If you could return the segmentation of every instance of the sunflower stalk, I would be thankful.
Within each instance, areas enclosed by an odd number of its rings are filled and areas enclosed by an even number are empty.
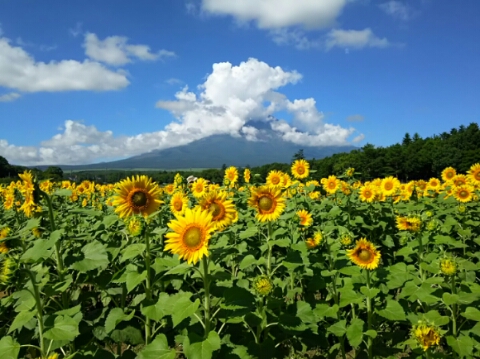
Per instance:
[[[452,306],[452,333],[453,337],[457,338],[457,324],[456,320],[457,312],[457,305],[455,302]],[[453,275],[451,279],[451,290],[453,295],[457,294],[456,293],[456,286],[455,275]]]
[[[39,334],[39,338],[41,353],[42,358],[45,353],[44,329],[43,318],[43,305],[41,300],[39,291],[35,277],[31,270],[27,269],[27,271],[30,277],[32,284],[37,312],[38,328]]]
[[[267,243],[268,247],[267,262],[267,275],[270,279],[271,273],[271,265],[272,251],[272,247],[273,247],[270,242],[273,238],[273,229],[271,221],[269,221],[268,224],[268,232]]]
[[[210,282],[208,264],[208,257],[206,256],[205,255],[202,259],[203,271],[203,275],[205,295],[205,329],[204,334],[206,339],[207,338],[210,331],[211,325],[211,313],[210,290]]]
[[[145,240],[145,264],[147,273],[146,280],[146,297],[147,301],[151,301],[152,297],[151,286],[151,263],[150,248],[149,233],[148,226],[145,230],[144,238]],[[149,317],[147,315],[145,322],[145,344],[148,345],[150,341],[151,337],[152,329],[152,324]]]
[[[372,315],[373,317],[372,308],[372,300],[369,294],[366,299],[367,303],[367,316],[368,320],[367,329],[368,331],[372,329]],[[373,338],[370,336],[368,336],[368,340],[367,344],[368,348],[368,358],[371,359],[373,358]],[[367,288],[370,293],[370,291],[371,285],[370,272],[367,268],[366,272],[367,276]]]

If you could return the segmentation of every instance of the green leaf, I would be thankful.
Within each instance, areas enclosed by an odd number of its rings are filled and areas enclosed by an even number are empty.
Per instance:
[[[339,309],[339,306],[335,304],[332,306],[328,304],[317,304],[315,310],[314,308],[313,312],[317,319],[317,321],[322,319],[325,317],[335,318],[337,317],[337,313]]]
[[[129,321],[133,318],[134,314],[134,310],[129,314],[128,315],[124,313],[122,308],[113,308],[109,313],[105,321],[105,329],[107,333],[109,333],[114,330],[118,323],[122,322],[123,321]]]
[[[299,301],[295,304],[297,304],[297,312],[296,316],[302,320],[302,322],[306,323],[310,323],[315,322],[315,316],[309,303],[301,301]]]
[[[79,323],[74,319],[68,316],[57,316],[55,319],[53,328],[50,329],[45,332],[44,335],[45,338],[53,340],[72,341],[76,336],[80,334],[78,328]]]
[[[180,274],[184,274],[189,271],[191,270],[192,266],[185,261],[166,272],[165,275]]]
[[[359,346],[362,342],[364,321],[358,318],[355,318],[347,329],[346,334],[348,340],[351,346],[355,348]]]
[[[338,272],[345,275],[351,276],[355,276],[360,275],[361,271],[361,269],[357,266],[349,265],[351,266],[345,266],[339,269]]]
[[[20,349],[20,344],[17,343],[12,337],[8,336],[7,336],[0,339],[0,352],[2,356],[2,359],[17,359]]]
[[[257,262],[257,260],[253,255],[249,254],[250,255],[245,256],[240,263],[239,267],[241,271],[248,267]]]
[[[163,293],[160,293],[159,299],[156,304],[146,306],[142,306],[141,311],[145,316],[155,321],[158,321],[163,318],[166,314],[164,310],[164,305],[166,301],[168,301],[169,297],[167,293],[161,292]]]
[[[66,189],[58,189],[60,190],[56,190],[52,195],[67,197],[71,197],[72,195],[72,190]]]
[[[473,307],[467,307],[465,311],[466,312],[461,313],[462,316],[468,319],[476,321],[480,321],[480,310],[477,309]]]
[[[446,305],[450,305],[458,303],[459,299],[459,297],[457,294],[453,294],[446,292],[444,294],[443,292],[442,298],[444,302]]]
[[[340,300],[339,307],[341,308],[353,303],[359,303],[363,301],[363,297],[353,290],[348,288],[349,289],[343,288],[338,291],[340,294]]]
[[[17,329],[21,328],[27,323],[35,316],[36,312],[36,310],[32,311],[22,311],[16,316],[11,325],[9,329],[8,334],[12,332]]]
[[[372,329],[368,330],[365,332],[365,336],[366,335],[374,339],[377,337],[377,331],[376,331]]]
[[[151,343],[144,347],[142,351],[138,354],[137,359],[175,359],[176,355],[175,349],[169,349],[168,342],[166,336],[163,334],[159,334]]]
[[[212,358],[213,352],[221,348],[221,343],[220,338],[215,331],[211,331],[206,339],[203,340],[199,337],[192,333],[187,337],[185,338],[184,345],[184,352],[187,358],[188,359],[208,359]]]
[[[126,248],[123,251],[122,257],[120,261],[121,262],[122,262],[140,255],[145,251],[146,245],[142,243],[136,243],[130,245]]]
[[[30,248],[22,255],[21,260],[25,262],[36,262],[41,259],[49,258],[52,252],[51,249],[55,244],[53,241],[44,239],[37,239],[32,247]]]
[[[471,356],[473,353],[473,349],[474,343],[473,339],[467,336],[460,336],[456,338],[452,336],[448,336],[446,337],[447,343],[447,344],[461,357]]]
[[[381,316],[389,320],[395,321],[399,321],[406,320],[406,318],[405,313],[403,308],[397,301],[391,300],[387,300],[387,305],[385,309],[381,310],[376,310],[377,313]]]
[[[109,263],[108,256],[104,245],[98,241],[94,241],[89,243],[82,248],[82,250],[84,257],[82,260],[73,263],[72,268],[81,272],[87,272],[99,268],[106,268]]]
[[[246,229],[246,230],[239,233],[239,237],[240,239],[244,239],[249,238],[257,234],[258,232],[258,228],[256,227],[250,227]]]
[[[380,292],[380,290],[376,288],[367,288],[366,286],[362,286],[360,289],[361,292],[368,298],[375,298]]]
[[[342,320],[334,324],[327,328],[327,331],[332,333],[336,336],[339,337],[343,336],[346,332],[346,320]]]
[[[152,267],[155,271],[157,274],[163,271],[169,270],[170,269],[179,265],[180,263],[178,256],[174,256],[172,257],[169,256],[165,257],[157,257]]]
[[[172,316],[173,326],[177,326],[181,321],[189,317],[194,314],[197,310],[200,304],[200,300],[196,299],[193,303],[188,297],[182,297],[175,303]]]
[[[127,292],[130,292],[146,279],[147,275],[147,271],[145,269],[143,272],[139,273],[136,271],[131,271],[127,272],[126,279]]]

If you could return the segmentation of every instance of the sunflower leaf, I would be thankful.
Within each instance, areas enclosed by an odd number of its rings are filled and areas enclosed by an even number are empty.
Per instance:
[[[399,321],[406,320],[406,318],[405,313],[403,308],[397,301],[391,300],[387,300],[387,305],[385,309],[375,311],[381,316],[387,319],[394,321]]]
[[[172,316],[173,326],[176,326],[185,319],[189,317],[195,313],[200,305],[200,300],[196,299],[193,303],[188,297],[182,297],[175,303]]]
[[[12,338],[13,337],[7,336],[0,339],[0,351],[2,354],[2,359],[14,359],[18,358],[18,355],[20,351],[20,344],[19,344]]]
[[[166,336],[163,334],[159,334],[151,343],[144,347],[142,351],[138,354],[137,359],[173,359],[176,357],[176,353],[175,349],[169,349],[168,342]]]
[[[364,321],[358,318],[355,318],[351,323],[346,332],[347,338],[351,346],[355,348],[359,346],[362,342]]]
[[[103,269],[107,267],[109,263],[108,256],[104,245],[98,241],[94,241],[89,243],[82,248],[84,258],[72,264],[72,268],[81,272],[87,272],[99,268]]]
[[[186,355],[187,359],[208,359],[212,358],[213,352],[221,348],[221,343],[219,335],[215,332],[211,331],[206,339],[202,340],[202,338],[198,336],[193,333],[189,333],[184,342],[184,352]]]

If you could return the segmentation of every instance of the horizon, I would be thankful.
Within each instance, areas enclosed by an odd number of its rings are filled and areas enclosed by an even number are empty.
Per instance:
[[[480,50],[478,44],[480,2],[467,0],[459,6],[446,1],[338,0],[286,2],[282,0],[266,0],[262,7],[252,7],[253,0],[247,0],[236,6],[225,0],[197,0],[153,2],[104,1],[98,4],[71,3],[49,0],[39,3],[20,0],[0,4],[0,117],[3,125],[0,137],[0,154],[12,164],[27,166],[87,165],[120,160],[155,150],[177,147],[218,133],[254,140],[262,133],[248,121],[262,121],[285,141],[303,146],[363,146],[368,143],[383,148],[400,142],[406,133],[429,137],[480,121],[480,68]]]

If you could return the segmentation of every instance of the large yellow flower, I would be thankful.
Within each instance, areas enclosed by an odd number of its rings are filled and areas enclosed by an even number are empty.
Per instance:
[[[419,324],[415,326],[412,330],[412,335],[418,342],[422,347],[424,351],[427,351],[429,347],[434,345],[438,345],[441,337],[439,331],[433,326],[428,325],[423,322],[419,322]]]
[[[462,186],[454,187],[453,190],[453,196],[460,202],[466,203],[471,201],[473,196],[474,189],[472,186],[468,185],[460,185]]]
[[[458,187],[459,186],[467,185],[468,183],[468,179],[466,175],[461,174],[457,174],[452,180],[453,184]]]
[[[372,270],[378,267],[381,256],[380,252],[376,249],[374,245],[365,238],[361,238],[361,239],[357,241],[355,248],[347,250],[347,255],[352,262],[360,267],[364,269]]]
[[[359,198],[361,201],[371,203],[375,199],[375,195],[376,193],[375,188],[373,185],[369,184],[370,185],[365,185],[360,188],[359,193]]]
[[[209,193],[200,200],[200,205],[202,209],[211,212],[212,216],[212,221],[214,222],[216,230],[222,230],[233,222],[236,216],[236,210],[232,200],[227,199],[227,192],[221,190],[217,190]]]
[[[282,185],[283,179],[283,174],[281,171],[273,170],[271,171],[270,171],[266,179],[266,184],[270,186],[278,186]]]
[[[184,213],[186,208],[188,207],[188,198],[185,196],[183,192],[179,191],[176,191],[178,192],[174,193],[170,200],[170,206],[171,212],[175,215],[180,215]]]
[[[456,175],[456,170],[452,167],[448,167],[444,169],[441,174],[442,180],[445,182],[451,181]]]
[[[340,188],[340,181],[336,176],[332,175],[330,175],[323,183],[323,187],[328,193],[333,194]]]
[[[225,179],[229,179],[228,180],[231,185],[235,184],[238,180],[238,171],[236,167],[232,166],[225,170]]]
[[[479,186],[480,184],[480,163],[475,163],[477,164],[472,165],[467,173],[468,173],[468,178],[470,179],[471,183],[477,186]]]
[[[250,182],[251,174],[250,170],[247,167],[244,171],[244,180],[247,184],[248,183]]]
[[[131,216],[135,214],[139,214],[145,217],[155,212],[163,202],[159,198],[161,191],[157,184],[153,182],[151,178],[144,175],[138,175],[121,181],[116,185],[114,198],[112,204],[116,207],[115,211],[122,218]]]
[[[312,216],[308,211],[304,210],[300,210],[296,212],[296,213],[299,218],[300,222],[300,225],[307,227],[313,224],[313,220]]]
[[[292,164],[291,169],[292,175],[297,179],[301,179],[305,178],[309,176],[309,164],[306,160],[300,159],[302,160],[297,160]]]
[[[204,211],[199,207],[192,209],[186,208],[184,216],[177,215],[175,219],[169,222],[168,227],[174,231],[165,235],[166,238],[164,251],[170,251],[174,254],[178,254],[181,259],[185,259],[190,264],[195,264],[205,256],[208,256],[208,245],[211,233],[214,229],[215,225],[212,219],[212,214],[208,211]]]
[[[191,190],[193,195],[198,198],[199,198],[205,195],[206,193],[208,184],[206,180],[202,178],[198,178],[192,185],[192,186]]]
[[[266,186],[262,186],[251,190],[251,196],[248,201],[249,206],[257,209],[257,213],[256,217],[260,222],[273,221],[277,219],[281,215],[285,208],[285,200],[282,196],[281,191],[276,187]]]
[[[400,183],[398,179],[392,176],[383,179],[380,186],[382,193],[386,196],[391,196],[396,193],[397,189],[400,187]]]

